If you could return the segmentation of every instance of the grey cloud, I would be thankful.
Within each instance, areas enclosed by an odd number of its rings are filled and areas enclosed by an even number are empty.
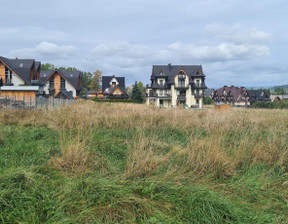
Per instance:
[[[28,48],[18,49],[11,51],[10,55],[14,57],[25,58],[35,58],[39,60],[39,59],[48,58],[58,59],[69,58],[73,55],[75,54],[76,48],[75,46],[67,45],[59,46],[54,43],[53,43],[45,41],[36,46],[35,48]]]

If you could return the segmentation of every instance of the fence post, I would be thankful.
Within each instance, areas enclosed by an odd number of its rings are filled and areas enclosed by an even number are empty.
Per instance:
[[[7,108],[7,94],[6,96],[6,110]]]

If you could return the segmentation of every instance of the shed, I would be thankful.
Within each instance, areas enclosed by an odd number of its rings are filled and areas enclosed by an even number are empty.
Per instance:
[[[229,104],[225,104],[221,103],[223,104],[220,103],[215,105],[215,110],[222,111],[230,111],[231,109],[231,105]]]

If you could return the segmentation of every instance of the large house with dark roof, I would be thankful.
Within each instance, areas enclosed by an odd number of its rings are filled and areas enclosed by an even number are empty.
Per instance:
[[[39,95],[47,96],[51,96],[55,97],[72,99],[77,97],[80,93],[81,87],[82,73],[78,71],[64,71],[60,70],[50,71],[41,71],[41,62],[37,61],[33,59],[9,59],[4,57],[0,57],[0,86],[1,96],[13,97],[17,100],[22,100],[26,97],[34,98]]]
[[[225,86],[223,87],[213,91],[212,95],[212,99],[213,99],[215,103],[220,103],[229,104],[233,106],[246,106],[250,105],[250,97],[246,88],[244,87],[239,87],[241,88],[232,85],[231,87]]]
[[[40,74],[40,81],[44,83],[44,91],[45,95],[48,95],[53,96],[56,98],[64,98],[71,99],[76,98],[79,96],[81,89],[82,72],[78,71],[71,71],[59,70],[57,69],[53,71],[41,71]]]
[[[111,99],[128,99],[128,95],[125,90],[125,77],[117,77],[114,75],[112,76],[102,76],[102,92],[104,96],[104,98]]]
[[[258,101],[265,101],[263,102],[271,101],[270,96],[270,95],[269,91],[261,89],[257,89],[259,90],[247,90],[250,100],[250,104],[252,104]]]
[[[33,59],[9,59],[4,57],[0,57],[0,88],[1,96],[8,97],[12,97],[17,100],[25,100],[23,101],[34,99],[38,95],[43,95],[43,86],[39,85],[39,81],[41,66],[41,62],[37,61]]]
[[[205,81],[205,76],[202,69],[202,65],[173,65],[169,64],[167,65],[153,65],[151,79],[151,85],[146,85],[146,96],[147,94],[146,103],[149,105],[154,105],[160,107],[170,107],[181,106],[191,107],[202,108],[203,102],[203,93],[206,88]]]

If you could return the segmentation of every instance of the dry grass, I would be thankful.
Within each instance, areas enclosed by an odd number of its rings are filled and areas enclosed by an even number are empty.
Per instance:
[[[233,108],[231,112],[221,112],[211,109],[200,111],[172,109],[161,109],[142,105],[113,103],[96,103],[88,101],[53,110],[39,111],[23,111],[7,110],[1,112],[0,119],[8,124],[33,125],[44,125],[58,132],[60,136],[61,157],[51,157],[51,164],[64,170],[86,170],[97,166],[97,156],[89,150],[94,130],[103,129],[135,130],[135,138],[127,140],[128,150],[127,167],[123,175],[128,176],[151,175],[159,170],[165,169],[167,175],[182,176],[203,175],[210,172],[224,176],[230,176],[245,164],[265,163],[271,165],[287,166],[287,157],[288,115],[287,110],[276,110]],[[184,145],[170,144],[171,151],[163,151],[163,147],[168,147],[165,141],[157,139],[157,136],[152,137],[145,134],[152,129],[161,132],[174,129],[187,134],[196,130],[205,132],[205,135],[190,135],[188,144]]]

